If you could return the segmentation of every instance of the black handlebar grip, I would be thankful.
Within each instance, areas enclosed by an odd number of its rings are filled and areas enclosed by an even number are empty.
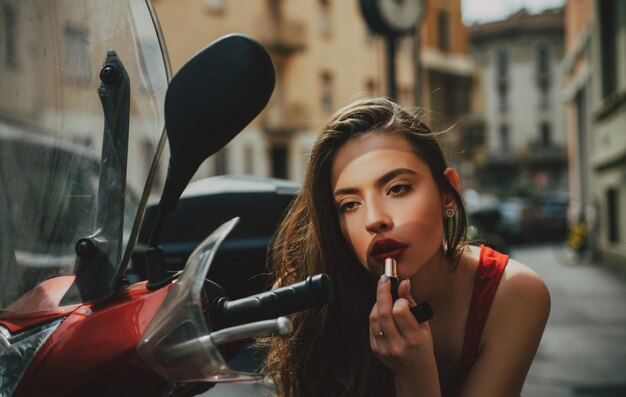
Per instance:
[[[210,321],[214,330],[237,325],[276,318],[311,308],[322,306],[333,301],[334,297],[334,291],[331,279],[324,273],[309,277],[305,280],[294,284],[233,301],[223,298],[218,299],[214,304]]]

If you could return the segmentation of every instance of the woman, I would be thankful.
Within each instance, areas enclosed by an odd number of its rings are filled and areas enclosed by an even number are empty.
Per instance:
[[[338,111],[328,122],[313,148],[302,190],[278,230],[272,255],[277,286],[290,284],[321,272],[327,273],[335,285],[335,301],[326,307],[293,315],[294,332],[290,339],[273,339],[265,368],[282,386],[286,396],[518,396],[542,335],[548,316],[550,303],[548,291],[539,276],[524,265],[485,247],[469,246],[465,240],[466,221],[457,172],[448,167],[435,137],[416,115],[409,113],[387,99],[381,98],[356,102]],[[398,275],[401,280],[398,299],[393,303],[388,278],[383,275],[383,262],[388,257],[396,258]],[[431,304],[435,317],[419,325],[409,310],[422,300]]]

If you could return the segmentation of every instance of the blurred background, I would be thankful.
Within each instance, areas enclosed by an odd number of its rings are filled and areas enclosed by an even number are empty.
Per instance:
[[[524,387],[523,396],[626,396],[626,387],[626,241],[626,2],[615,0],[494,1],[480,0],[426,0],[421,18],[413,32],[393,38],[394,78],[389,78],[389,39],[377,33],[365,20],[358,0],[154,0],[174,71],[201,48],[226,33],[241,32],[259,40],[270,52],[277,70],[277,87],[266,110],[231,143],[203,165],[195,178],[227,174],[242,174],[256,177],[286,179],[300,183],[311,147],[325,120],[340,107],[354,99],[370,96],[393,96],[401,105],[421,107],[426,122],[435,130],[449,130],[443,141],[450,163],[460,171],[473,239],[486,241],[532,267],[545,279],[552,296],[552,313],[539,350]]]
[[[576,255],[584,251],[595,260],[626,270],[626,145],[624,101],[626,89],[626,6],[620,1],[600,0],[540,1],[428,0],[414,32],[395,37],[395,100],[406,106],[420,106],[431,129],[449,131],[444,142],[451,164],[459,170],[475,236],[498,235],[501,245],[565,240]],[[355,98],[378,95],[390,96],[387,39],[373,31],[364,19],[358,0],[154,0],[174,71],[201,48],[226,33],[241,32],[259,40],[270,52],[277,70],[277,87],[266,110],[220,153],[207,161],[195,178],[226,174],[242,174],[301,181],[309,151],[322,123],[337,109]],[[154,192],[160,192],[163,176],[155,183]]]

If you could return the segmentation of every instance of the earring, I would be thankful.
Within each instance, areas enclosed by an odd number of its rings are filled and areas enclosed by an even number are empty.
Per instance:
[[[455,215],[455,211],[451,208],[447,208],[445,211],[445,215],[447,218],[451,218]]]

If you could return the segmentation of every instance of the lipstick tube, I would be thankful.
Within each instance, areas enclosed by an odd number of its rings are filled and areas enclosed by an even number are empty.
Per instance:
[[[397,267],[396,260],[391,257],[385,259],[384,269],[384,273],[387,277],[391,284],[391,292],[393,303],[398,299],[399,280],[397,274]]]
[[[390,283],[392,299],[394,303],[399,297],[398,291],[399,289],[399,280],[397,274],[397,264],[395,259],[391,257],[385,259],[384,269],[384,273],[387,277]],[[420,324],[433,318],[433,310],[428,302],[422,302],[411,308],[410,310],[415,318]]]

